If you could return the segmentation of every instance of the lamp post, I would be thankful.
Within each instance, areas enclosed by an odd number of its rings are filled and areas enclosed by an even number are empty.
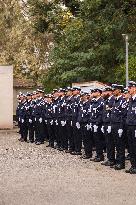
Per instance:
[[[129,77],[128,72],[128,44],[129,46],[128,39],[128,35],[126,34],[122,34],[123,38],[124,36],[126,47],[126,87],[128,87],[128,82],[129,78],[128,75]]]

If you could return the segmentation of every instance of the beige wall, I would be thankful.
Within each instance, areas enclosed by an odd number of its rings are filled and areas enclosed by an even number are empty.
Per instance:
[[[4,129],[7,128],[12,129],[13,127],[13,67],[11,66],[0,66],[0,129]]]

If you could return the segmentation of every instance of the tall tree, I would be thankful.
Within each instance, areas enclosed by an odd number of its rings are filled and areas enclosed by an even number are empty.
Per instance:
[[[80,13],[69,22],[60,34],[60,38],[58,42],[56,42],[54,49],[51,56],[51,60],[53,64],[45,78],[45,83],[49,82],[56,83],[56,85],[65,85],[69,84],[73,82],[88,80],[113,81],[115,80],[114,71],[115,73],[115,68],[124,62],[124,44],[122,36],[122,33],[128,33],[130,40],[129,50],[131,55],[136,52],[135,42],[136,38],[136,31],[135,22],[136,12],[135,1],[133,0],[117,1],[119,0],[85,0],[80,3]]]
[[[0,64],[14,64],[14,75],[17,77],[25,77],[32,78],[36,84],[40,79],[44,70],[47,69],[48,61],[48,55],[50,44],[50,40],[49,36],[45,33],[36,33],[33,27],[33,22],[30,17],[29,12],[29,6],[27,2],[22,0],[6,0],[4,1],[0,0],[0,31],[1,29],[0,38]]]

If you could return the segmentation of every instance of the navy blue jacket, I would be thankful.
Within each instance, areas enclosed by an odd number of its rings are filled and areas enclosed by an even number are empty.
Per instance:
[[[125,122],[127,111],[127,103],[123,96],[119,96],[121,97],[115,98],[115,99],[112,110],[111,115],[111,123],[119,123],[123,125]]]
[[[113,97],[115,96],[112,96],[108,98],[109,99],[104,100],[104,106],[102,116],[103,123],[110,123],[111,121],[111,113],[115,98]]]
[[[126,121],[127,125],[131,125],[136,126],[136,96],[133,100],[133,98],[130,99],[128,107],[127,117]]]
[[[100,99],[93,99],[92,102],[90,116],[90,122],[97,125],[101,125],[102,123],[102,115],[103,111],[104,101],[102,97],[98,98]]]

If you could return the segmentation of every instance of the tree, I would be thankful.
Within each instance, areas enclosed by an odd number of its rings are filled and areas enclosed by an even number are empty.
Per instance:
[[[115,81],[118,82],[119,82],[125,85],[126,69],[125,64],[121,64],[120,66],[116,67],[115,72]],[[136,56],[130,56],[129,59],[129,80],[136,81]]]
[[[6,0],[4,1],[0,0],[0,31],[1,29],[0,38],[0,64],[14,64],[14,75],[20,78],[25,77],[32,78],[36,84],[40,80],[44,70],[47,68],[48,60],[48,53],[50,49],[49,45],[51,38],[47,33],[36,33],[33,27],[33,23],[30,18],[29,11],[29,7],[26,1]]]
[[[125,0],[127,1],[109,0],[85,0],[80,3],[80,12],[77,17],[75,17],[68,23],[60,34],[59,41],[55,42],[55,46],[53,51],[50,57],[53,63],[47,74],[45,78],[45,83],[51,82],[57,86],[61,85],[67,85],[73,82],[88,80],[92,80],[109,81],[111,82],[115,80],[115,68],[124,62],[124,44],[122,36],[122,33],[128,33],[130,37],[130,54],[136,52],[135,43],[136,38],[135,17],[136,12],[135,1]]]

